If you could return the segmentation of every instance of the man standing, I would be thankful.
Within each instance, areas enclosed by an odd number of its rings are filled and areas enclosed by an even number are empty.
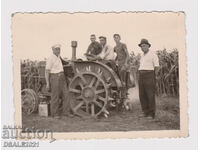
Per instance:
[[[60,117],[59,108],[60,103],[62,102],[62,106],[63,114],[71,116],[70,115],[69,101],[67,97],[67,87],[65,78],[64,73],[63,67],[60,56],[60,50],[61,46],[58,44],[53,46],[52,45],[53,54],[47,59],[46,64],[45,76],[46,82],[46,87],[48,91],[51,91],[51,101],[50,108],[51,116],[57,119],[61,118]],[[62,98],[62,101],[59,100]]]
[[[120,42],[121,38],[119,34],[114,34],[114,36],[113,36],[115,43],[116,41],[116,46],[114,48],[114,53],[115,51],[117,55],[116,60],[116,62],[118,66],[119,75],[122,82],[123,89],[122,92],[122,97],[124,100],[128,98],[127,97],[128,92],[126,80],[127,78],[127,72],[129,57],[129,55],[126,44]]]
[[[154,119],[155,117],[156,104],[155,103],[155,72],[159,66],[159,61],[157,55],[148,49],[152,46],[151,45],[146,39],[142,39],[139,45],[138,43],[138,46],[141,47],[142,52],[143,50],[143,55],[142,55],[140,60],[139,75],[139,96],[143,113],[142,115],[143,117],[147,117],[149,119]]]
[[[99,42],[96,41],[96,37],[93,33],[90,37],[91,43],[89,46],[85,55],[86,55],[88,59],[90,59],[94,60],[92,59],[96,60],[97,59],[97,55],[99,55],[101,53],[102,49],[102,47]]]

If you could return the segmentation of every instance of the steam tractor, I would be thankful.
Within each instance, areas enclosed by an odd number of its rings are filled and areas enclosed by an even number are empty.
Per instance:
[[[72,59],[63,63],[64,68],[64,72],[66,76],[69,91],[70,107],[74,114],[83,117],[96,117],[103,114],[106,118],[109,114],[109,111],[113,109],[110,108],[116,108],[123,104],[121,93],[123,87],[119,77],[116,71],[115,71],[109,66],[105,63],[100,61],[84,61],[76,58],[76,50],[77,44],[76,40],[71,42],[72,50]],[[36,111],[39,103],[46,102],[50,102],[50,93],[46,91],[45,74],[45,62],[40,62],[37,68],[37,72],[35,75],[31,74],[28,78],[26,73],[24,76],[22,73],[22,90],[21,94],[22,98],[22,113],[30,114]],[[32,82],[30,86],[30,81]]]

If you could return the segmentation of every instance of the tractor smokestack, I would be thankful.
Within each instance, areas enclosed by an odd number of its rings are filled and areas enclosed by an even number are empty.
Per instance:
[[[76,59],[76,53],[77,41],[71,41],[72,53],[72,61],[75,61]]]

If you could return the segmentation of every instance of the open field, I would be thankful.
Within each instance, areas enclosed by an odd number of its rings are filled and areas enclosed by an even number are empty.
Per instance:
[[[64,117],[58,120],[50,117],[41,117],[37,114],[33,114],[28,116],[22,116],[23,127],[27,128],[42,129],[49,129],[55,132],[84,132],[107,131],[129,131],[152,130],[176,130],[180,128],[179,107],[179,97],[157,97],[156,100],[157,109],[156,112],[156,118],[150,121],[145,118],[139,118],[138,115],[142,113],[141,110],[140,101],[139,103],[137,92],[134,91],[134,89],[131,89],[130,94],[130,99],[132,100],[133,108],[131,111],[125,111],[120,112],[116,111],[111,111],[109,118],[89,119],[84,119],[77,116],[72,118],[68,118]]]

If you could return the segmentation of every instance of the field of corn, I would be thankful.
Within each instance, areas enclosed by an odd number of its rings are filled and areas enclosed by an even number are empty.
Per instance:
[[[159,59],[159,63],[160,65],[159,70],[156,74],[156,94],[159,96],[179,96],[179,75],[178,70],[179,72],[178,59],[178,53],[177,49],[171,50],[173,51],[167,52],[165,48],[164,50],[161,50],[157,51],[157,54]],[[21,82],[22,89],[26,88],[30,88],[36,90],[37,90],[38,84],[38,80],[37,76],[39,75],[38,70],[39,65],[44,65],[44,61],[42,62],[27,60],[23,60],[25,61],[21,61],[21,68],[22,84]],[[130,65],[131,71],[134,75],[135,78],[137,83],[138,74],[137,71],[139,67],[140,55],[141,54],[135,55],[134,54],[133,50],[130,54]]]

